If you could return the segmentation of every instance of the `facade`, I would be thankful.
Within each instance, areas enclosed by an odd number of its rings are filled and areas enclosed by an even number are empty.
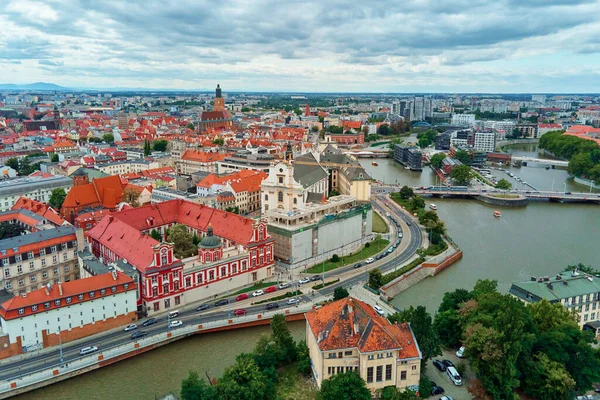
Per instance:
[[[492,152],[495,150],[496,136],[495,132],[475,132],[474,148],[481,151],[488,152]]]
[[[54,176],[50,177],[38,176],[34,176],[0,181],[0,211],[5,211],[11,208],[16,201],[22,196],[46,203],[50,200],[51,194],[54,189],[61,188],[68,192],[73,184],[72,179],[62,176]]]
[[[47,204],[36,200],[30,199],[26,197],[20,197],[11,208],[11,210],[22,210],[20,209],[28,210],[34,213],[43,218],[51,223],[56,226],[68,225],[68,222],[61,217],[54,209]]]
[[[149,315],[204,299],[211,299],[228,291],[268,279],[272,276],[274,271],[273,240],[267,231],[266,221],[249,218],[182,200],[173,200],[118,212],[106,217],[86,234],[89,249],[99,261],[107,265],[122,260],[132,265],[140,274],[139,312]],[[184,225],[190,233],[202,239],[198,248],[198,255],[183,259],[175,257],[173,244],[156,240],[149,235],[155,229],[164,239],[165,231],[177,224]],[[215,244],[218,239],[220,244],[209,251],[204,251],[205,237],[213,237],[209,241]]]
[[[230,154],[217,153],[192,150],[186,150],[182,155],[180,160],[177,163],[177,172],[180,174],[189,176],[199,171],[211,173],[217,173],[217,163],[225,159]]]
[[[451,134],[448,132],[444,132],[442,133],[436,137],[435,148],[437,150],[448,150],[450,149],[451,139]]]
[[[422,171],[422,153],[417,147],[413,146],[404,145],[398,144],[394,144],[394,152],[393,156],[395,161],[400,163],[405,166],[414,171]]]
[[[520,123],[516,125],[515,129],[518,130],[523,138],[538,138],[538,124],[536,123]]]
[[[329,171],[329,192],[336,190],[339,194],[354,196],[357,200],[366,202],[370,201],[372,178],[354,157],[343,153],[329,144],[319,155],[319,161],[321,165]]]
[[[217,168],[220,173],[233,173],[242,170],[256,170],[268,173],[271,166],[273,166],[275,162],[274,157],[265,151],[252,152],[247,150],[241,150],[234,154],[226,157],[221,161],[217,161]]]
[[[384,317],[378,315],[371,306],[361,301],[349,297],[325,305],[305,314],[307,324],[306,341],[310,355],[312,371],[318,386],[325,380],[336,374],[353,371],[359,374],[373,394],[379,389],[389,386],[394,386],[401,389],[420,384],[420,368],[422,355],[412,329],[408,323],[392,324]]]
[[[537,278],[533,277],[528,281],[513,283],[509,291],[510,294],[527,303],[533,303],[545,299],[552,303],[559,303],[572,312],[576,313],[579,326],[583,329],[588,324],[598,324],[600,321],[600,280],[595,276],[575,271],[571,272],[564,272],[553,277],[545,277]]]
[[[229,112],[225,107],[224,99],[222,96],[220,85],[217,85],[212,111],[203,111],[201,117],[200,126],[200,130],[204,131],[208,129],[230,129],[233,125],[233,120]]]
[[[136,286],[132,279],[119,272],[114,272],[69,282],[50,284],[21,296],[16,296],[0,305],[0,322],[4,336],[0,336],[0,358],[9,357],[26,352],[57,345],[61,342],[71,341],[124,325],[137,319],[136,308]]]
[[[149,161],[142,159],[133,159],[124,161],[107,163],[96,166],[96,169],[105,173],[109,175],[113,175],[134,173],[138,173],[144,171],[151,170],[159,168],[159,163],[156,161]]]
[[[326,141],[333,142],[344,145],[360,144],[364,144],[364,133],[361,131],[356,132],[348,131],[347,133],[337,134],[330,133],[326,133]],[[353,121],[343,121],[346,122],[355,122]],[[360,121],[355,121],[359,122],[360,125]]]
[[[261,171],[243,170],[236,173],[219,177],[213,174],[209,175],[196,185],[198,195],[203,197],[214,196],[222,192],[229,192],[234,194],[235,198],[235,202],[234,206],[238,208],[240,213],[244,214],[261,209],[261,183],[268,175]]]
[[[475,114],[453,114],[452,117],[451,121],[451,125],[456,126],[464,126],[468,127],[472,126],[475,122]]]

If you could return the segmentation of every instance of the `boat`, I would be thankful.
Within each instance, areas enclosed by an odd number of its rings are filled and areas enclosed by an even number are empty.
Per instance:
[[[498,218],[502,216],[501,215],[500,211],[495,210],[493,213],[494,217]]]
[[[374,161],[372,163],[373,166],[378,166],[378,163]]]
[[[437,206],[435,204],[431,204],[429,205],[430,209],[435,210],[437,210]]]

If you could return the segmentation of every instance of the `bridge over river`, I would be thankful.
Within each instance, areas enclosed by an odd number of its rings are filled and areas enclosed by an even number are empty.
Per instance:
[[[456,197],[468,197],[479,198],[483,196],[500,200],[509,199],[504,195],[516,195],[531,200],[541,200],[565,203],[570,202],[600,204],[600,195],[595,193],[578,193],[564,192],[542,191],[533,191],[513,190],[509,192],[498,190],[483,190],[456,188],[449,187],[447,188],[415,188],[414,193],[424,196],[441,197],[449,198]]]
[[[524,164],[530,163],[534,163],[546,165],[565,167],[568,167],[568,161],[557,160],[551,159],[541,159],[532,157],[520,156],[512,156],[512,161],[519,161]]]

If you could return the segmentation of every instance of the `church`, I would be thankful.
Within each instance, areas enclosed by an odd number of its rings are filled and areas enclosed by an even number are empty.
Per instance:
[[[221,89],[218,83],[216,88],[214,102],[212,111],[203,111],[201,115],[201,119],[199,127],[201,133],[209,129],[230,129],[233,125],[233,120],[229,112],[225,107],[225,104]]]

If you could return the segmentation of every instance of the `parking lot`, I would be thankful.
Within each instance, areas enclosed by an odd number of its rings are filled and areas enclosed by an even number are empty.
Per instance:
[[[463,400],[474,399],[467,391],[467,385],[469,381],[473,376],[469,368],[467,368],[466,376],[462,376],[463,386],[455,386],[450,380],[446,373],[438,370],[432,363],[433,360],[429,360],[427,366],[426,374],[429,379],[445,390],[444,394],[451,397],[455,400]],[[456,366],[460,361],[467,363],[466,359],[459,359],[454,352],[443,351],[443,355],[435,358],[440,360],[444,359],[448,359]],[[444,395],[435,395],[430,398],[435,399],[439,399]]]

